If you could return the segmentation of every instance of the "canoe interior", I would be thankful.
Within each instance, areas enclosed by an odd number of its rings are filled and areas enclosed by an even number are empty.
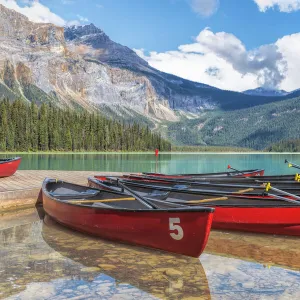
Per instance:
[[[300,204],[296,202],[294,203],[271,199],[267,197],[260,199],[250,198],[251,196],[246,197],[240,196],[235,197],[215,194],[216,195],[209,195],[193,194],[186,192],[170,192],[164,200],[179,203],[184,203],[188,205],[215,206],[254,207],[295,207],[300,206]],[[153,188],[142,188],[130,186],[133,190],[143,196],[151,198],[151,197],[155,197],[155,194],[159,194],[160,190]]]
[[[91,189],[91,188],[64,182],[49,182],[46,187],[48,192],[50,196],[58,200],[75,204],[77,201],[79,205],[88,206],[99,207],[101,203],[117,208],[132,209],[134,210],[139,209],[150,209],[144,205],[133,197],[124,194],[118,193],[109,192],[101,190]]]
[[[265,189],[262,183],[250,183],[246,184],[238,183],[237,184],[233,183],[224,184],[218,183],[187,183],[183,182],[183,183],[178,182],[158,181],[145,181],[125,180],[121,182],[123,182],[126,184],[135,184],[137,185],[141,184],[146,185],[152,186],[151,185],[170,188],[175,188],[184,190],[191,189],[195,189],[211,191],[221,191],[241,193],[253,194],[258,193],[262,193]],[[286,184],[282,183],[278,184],[272,186],[278,188],[276,189],[287,190],[299,194],[300,192],[300,184],[297,185],[293,184]],[[108,181],[106,185],[113,186],[113,184]]]
[[[244,207],[296,207],[300,206],[300,204],[296,202],[294,203],[271,199],[267,196],[260,195],[261,199],[255,199],[251,194],[245,195],[228,196],[228,193],[224,194],[218,193],[209,194],[205,195],[198,192],[191,193],[189,190],[173,191],[168,192],[168,188],[160,186],[144,186],[141,184],[135,184],[129,181],[126,181],[126,185],[140,195],[144,197],[164,200],[176,203],[184,204],[188,205],[207,206],[228,206],[237,207],[235,206]],[[111,187],[114,183],[110,183]]]
[[[16,161],[22,159],[20,157],[17,157],[13,158],[4,158],[0,159],[0,164],[11,162]]]
[[[140,181],[166,182],[173,183],[195,184],[199,183],[204,184],[231,184],[229,183],[236,184],[261,184],[266,182],[270,182],[274,184],[292,184],[300,186],[299,182],[295,181],[295,176],[293,175],[282,176],[258,177],[247,177],[243,178],[237,177],[210,177],[188,178],[190,177],[182,178],[167,178],[150,176],[128,175],[124,175],[123,178],[126,179]]]

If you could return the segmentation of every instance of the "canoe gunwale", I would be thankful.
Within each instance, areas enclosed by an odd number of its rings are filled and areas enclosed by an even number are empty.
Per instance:
[[[0,164],[4,164],[9,163],[16,161],[21,160],[21,157],[14,157],[16,158],[6,159],[0,159]]]
[[[113,207],[109,208],[103,207],[96,207],[96,206],[71,203],[70,202],[58,199],[51,195],[46,188],[48,183],[53,183],[58,182],[54,179],[46,178],[43,183],[42,188],[42,193],[46,195],[50,199],[57,202],[73,206],[101,211],[106,210],[104,211],[124,212],[128,212],[143,213],[147,212],[164,213],[179,213],[177,212],[185,213],[183,212],[192,213],[197,213],[202,212],[213,213],[215,209],[210,207],[202,206],[183,208],[156,209],[137,209],[117,208]],[[105,191],[114,194],[124,196],[124,194],[116,191]],[[79,186],[81,185],[74,184],[64,181],[58,181],[60,182],[74,185],[75,186]],[[101,192],[101,189],[91,188],[90,189]]]
[[[274,201],[283,202],[275,199],[266,198],[266,199],[261,198],[257,198],[245,195],[235,195],[234,193],[230,194],[225,192],[221,193],[198,192],[195,190],[189,191],[191,190],[182,190],[150,185],[146,185],[139,183],[133,183],[128,186],[134,186],[142,188],[146,188],[148,189],[153,187],[153,189],[157,190],[174,192],[182,194],[207,195],[214,196],[212,195],[221,196],[226,196],[230,198],[245,200],[245,199],[249,199],[265,201]],[[205,207],[211,207],[234,208],[274,208],[295,208],[300,207],[300,204],[295,203],[294,205],[290,204],[286,201],[287,204],[275,206],[274,204],[263,204],[259,205],[249,204],[228,204],[224,203],[217,202],[219,203],[213,203],[213,199],[212,202],[198,204]],[[187,200],[170,201],[166,200],[166,202],[182,204],[190,205]],[[97,184],[97,181],[101,182],[102,181],[96,178],[94,181],[92,177],[88,179]],[[125,184],[126,185],[127,181]],[[147,197],[150,198],[152,197]]]
[[[144,172],[141,174],[151,177],[156,177],[154,176],[161,177],[167,177],[165,178],[172,177],[176,178],[179,177],[201,177],[210,176],[214,178],[215,177],[234,177],[239,176],[243,177],[243,175],[248,175],[254,173],[259,173],[264,172],[264,169],[249,169],[251,170],[232,171],[224,172],[210,173],[182,174],[172,174],[154,173]],[[261,177],[259,176],[253,176],[256,177]]]

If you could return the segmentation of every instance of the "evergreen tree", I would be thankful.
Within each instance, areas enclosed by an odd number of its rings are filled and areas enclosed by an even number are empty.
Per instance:
[[[80,112],[68,109],[61,109],[55,106],[43,103],[39,108],[33,101],[29,106],[25,101],[17,100],[12,103],[5,99],[0,102],[0,151],[98,151],[152,151],[156,148],[167,151],[171,149],[171,144],[167,141],[163,140],[160,136],[151,132],[148,127],[145,128],[136,123],[130,124],[122,123],[108,119],[99,114],[91,113],[84,111]]]

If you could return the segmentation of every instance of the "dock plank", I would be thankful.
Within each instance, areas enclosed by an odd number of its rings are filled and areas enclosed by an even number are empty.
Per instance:
[[[13,176],[5,178],[0,178],[0,212],[9,210],[20,209],[30,207],[34,207],[39,200],[40,202],[40,191],[43,181],[46,177],[51,178],[59,179],[77,184],[83,185],[87,185],[87,179],[89,176],[93,176],[97,174],[101,174],[109,176],[120,176],[125,173],[106,172],[84,171],[64,171],[42,170],[21,170],[16,172]]]

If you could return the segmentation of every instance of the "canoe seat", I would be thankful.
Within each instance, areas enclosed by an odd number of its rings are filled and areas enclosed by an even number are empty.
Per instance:
[[[170,192],[165,192],[157,190],[155,190],[150,193],[146,194],[146,197],[155,198],[155,199],[164,200],[169,197]]]
[[[76,198],[91,197],[96,195],[100,192],[99,191],[91,190],[86,190],[88,191],[81,192],[67,193],[49,192],[50,195],[55,198],[68,197]]]
[[[174,185],[173,188],[175,188],[179,190],[184,190],[190,188],[190,186],[186,185]]]

